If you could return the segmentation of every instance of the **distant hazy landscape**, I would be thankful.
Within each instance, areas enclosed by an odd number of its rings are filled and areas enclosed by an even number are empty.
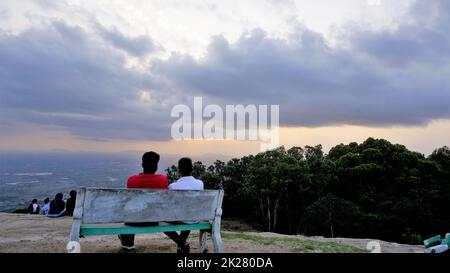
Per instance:
[[[77,189],[82,186],[111,187],[123,187],[129,175],[141,172],[141,152],[126,152],[128,153],[102,154],[38,153],[27,154],[23,153],[0,153],[0,212],[10,212],[28,205],[31,199],[36,198],[41,201],[47,197],[53,198],[57,192],[62,192],[66,199],[70,190]],[[179,156],[166,156],[162,155],[158,171],[163,173],[165,168],[177,162]],[[208,161],[208,157],[195,160],[204,160]]]

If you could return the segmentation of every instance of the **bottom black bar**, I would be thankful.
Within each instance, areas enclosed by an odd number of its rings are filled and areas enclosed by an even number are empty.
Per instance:
[[[158,269],[170,272],[294,272],[321,272],[328,269],[334,270],[346,270],[343,272],[361,272],[366,271],[391,272],[394,266],[399,266],[404,272],[421,268],[437,270],[439,266],[447,269],[450,255],[446,254],[277,254],[191,254],[184,256],[173,254],[0,254],[0,259],[3,267],[8,268],[9,264],[15,269],[33,270],[44,261],[48,264],[74,265],[74,267],[85,268],[89,265],[87,272],[97,268],[103,272],[110,269],[114,271],[130,272],[135,271],[152,271]]]

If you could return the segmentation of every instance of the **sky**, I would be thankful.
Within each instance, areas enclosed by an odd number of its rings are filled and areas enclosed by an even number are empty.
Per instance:
[[[0,151],[72,151],[107,152],[156,150],[162,153],[195,155],[220,154],[236,156],[259,152],[259,143],[244,141],[173,141],[170,132],[174,120],[169,113],[176,104],[192,105],[194,96],[201,96],[205,104],[280,105],[280,144],[287,147],[323,144],[325,151],[340,143],[361,142],[370,137],[383,138],[406,145],[409,149],[429,154],[436,148],[450,144],[450,0],[290,0],[164,1],[114,0],[19,0],[0,2]]]

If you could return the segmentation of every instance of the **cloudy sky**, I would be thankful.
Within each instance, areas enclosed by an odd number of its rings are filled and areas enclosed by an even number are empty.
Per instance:
[[[202,96],[205,104],[280,104],[280,144],[288,146],[324,144],[325,150],[342,142],[361,141],[370,136],[384,138],[429,155],[434,148],[450,144],[450,0],[299,0],[295,1],[257,0],[198,1],[174,0],[149,1],[127,0],[19,0],[0,2],[0,151],[29,150],[112,151],[157,149],[164,153],[218,153],[236,155],[259,152],[259,144],[244,142],[193,141],[175,142],[171,140],[170,128],[174,120],[169,112],[175,104],[192,104],[194,96]]]

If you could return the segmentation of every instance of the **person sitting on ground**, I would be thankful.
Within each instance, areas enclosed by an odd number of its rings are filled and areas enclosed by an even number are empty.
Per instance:
[[[166,176],[161,174],[155,174],[158,168],[158,164],[160,159],[160,155],[152,151],[150,152],[146,152],[142,157],[142,163],[143,173],[137,175],[133,175],[128,178],[126,185],[127,188],[144,189],[168,189]],[[121,252],[135,252],[135,247],[134,243],[135,235],[133,234],[120,234],[119,237],[122,247]],[[124,224],[135,226],[151,226],[158,225],[158,222],[149,222],[147,223],[126,223]]]
[[[178,170],[182,177],[175,182],[170,184],[169,187],[170,190],[204,190],[204,185],[202,181],[197,179],[192,176],[193,166],[191,158],[181,158],[178,163]],[[177,253],[189,253],[190,247],[188,243],[186,243],[188,237],[191,231],[187,230],[185,231],[181,231],[179,235],[177,232],[165,232],[166,235],[174,241],[177,245]]]
[[[75,190],[71,190],[73,191],[70,191],[70,197],[66,202],[66,213],[65,215],[69,216],[73,216],[74,208],[75,210],[76,198],[77,192]]]
[[[39,214],[40,210],[40,207],[38,203],[37,204],[37,199],[33,199],[31,204],[29,206],[27,210],[28,213],[31,214]]]
[[[41,213],[44,215],[48,215],[49,211],[50,204],[50,200],[48,196],[46,199],[45,197],[43,208],[42,206]]]
[[[65,203],[63,199],[63,195],[62,193],[58,193],[55,195],[55,199],[51,201],[48,215],[46,216],[51,217],[57,217],[62,216],[65,212]]]

